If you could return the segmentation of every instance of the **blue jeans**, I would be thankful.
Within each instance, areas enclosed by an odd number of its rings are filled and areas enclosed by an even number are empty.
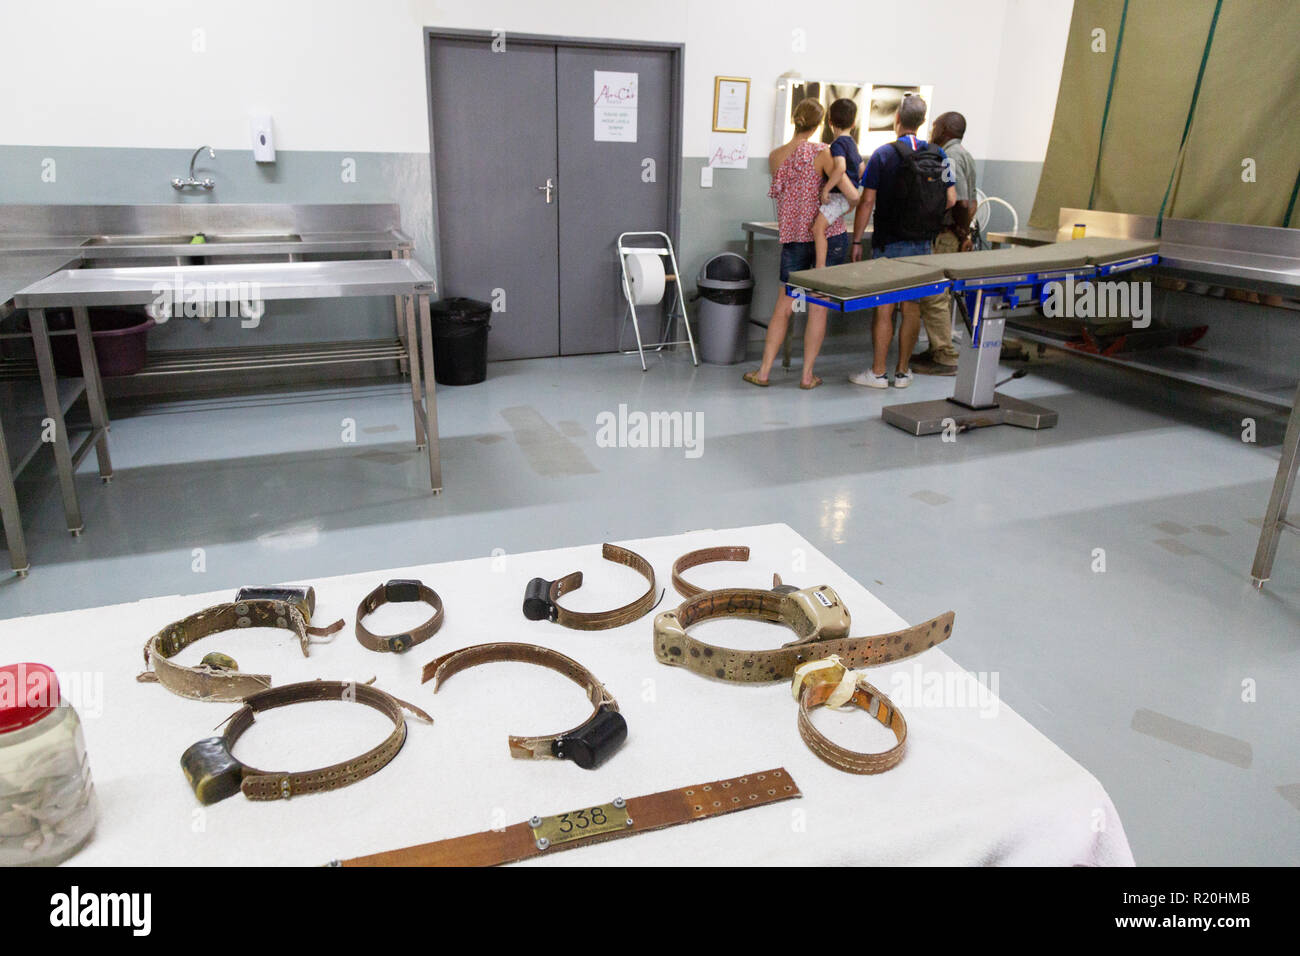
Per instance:
[[[815,243],[811,242],[785,243],[781,245],[780,279],[783,284],[789,281],[789,273],[812,269],[816,263]],[[850,238],[847,231],[836,236],[828,238],[826,263],[827,267],[847,262],[850,245]]]
[[[895,258],[928,255],[932,253],[932,241],[922,240],[901,240],[885,244],[883,248],[874,250],[874,258]]]

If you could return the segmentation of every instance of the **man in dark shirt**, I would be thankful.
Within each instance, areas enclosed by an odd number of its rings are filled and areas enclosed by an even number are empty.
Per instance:
[[[905,212],[896,208],[900,200],[895,180],[903,162],[898,149],[891,143],[876,149],[867,163],[862,182],[863,194],[854,219],[852,259],[858,261],[863,258],[862,238],[874,207],[879,206],[872,237],[872,247],[876,256],[890,258],[931,254],[935,235],[919,240],[904,239],[891,234],[891,228]],[[893,304],[877,306],[873,322],[873,362],[871,367],[850,377],[852,383],[875,388],[886,388],[890,386],[886,365],[888,352],[893,338]],[[920,327],[920,307],[916,301],[901,302],[902,320],[899,327],[899,355],[893,383],[894,387],[905,388],[911,384],[910,358],[918,340]],[[912,151],[922,151],[929,145],[915,135],[925,119],[927,108],[923,98],[909,93],[900,103],[894,123],[897,141]],[[950,179],[946,179],[946,204],[950,209],[956,202],[956,193]]]
[[[976,195],[976,163],[962,143],[966,130],[966,120],[962,114],[949,111],[935,118],[930,129],[930,141],[942,147],[952,172],[957,201],[946,213],[943,227],[934,243],[934,253],[940,254],[971,250],[972,246],[969,227],[977,206]],[[928,351],[912,356],[911,369],[922,374],[956,376],[959,353],[952,340],[952,297],[946,292],[918,300],[922,321],[929,344]]]

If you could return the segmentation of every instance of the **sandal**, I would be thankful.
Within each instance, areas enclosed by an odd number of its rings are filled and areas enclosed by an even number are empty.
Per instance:
[[[804,390],[810,390],[820,386],[823,384],[823,380],[818,376],[814,375],[811,383],[805,384],[801,382],[799,387]]]
[[[744,381],[759,387],[769,387],[770,382],[761,380],[757,377],[757,372],[752,371],[744,374],[742,377]]]

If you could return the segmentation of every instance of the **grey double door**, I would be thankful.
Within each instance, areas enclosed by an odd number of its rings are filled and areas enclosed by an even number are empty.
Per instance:
[[[660,230],[671,234],[676,187],[673,150],[677,148],[674,85],[677,71],[673,51],[610,48],[510,38],[430,36],[430,95],[441,295],[469,297],[495,303],[488,357],[494,360],[616,351],[624,312],[615,242],[623,231]],[[596,73],[636,74],[635,141],[597,141]],[[659,335],[662,309],[640,309],[643,335]],[[624,347],[635,345],[629,331]]]

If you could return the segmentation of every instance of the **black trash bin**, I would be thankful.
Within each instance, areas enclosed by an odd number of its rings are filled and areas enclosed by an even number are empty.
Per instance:
[[[486,379],[487,345],[491,308],[490,304],[466,298],[456,297],[435,302],[430,307],[433,330],[435,378],[438,384],[455,386],[477,384]]]
[[[745,360],[747,323],[755,283],[748,262],[739,254],[726,252],[714,256],[704,264],[697,278],[697,287],[700,298],[697,320],[701,360],[708,364],[731,365]]]

